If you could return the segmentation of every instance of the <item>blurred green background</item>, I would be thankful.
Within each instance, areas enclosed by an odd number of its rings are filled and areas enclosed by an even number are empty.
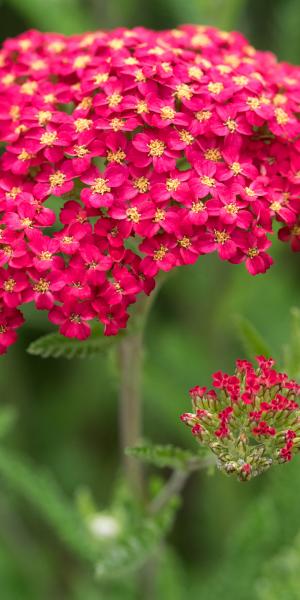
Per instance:
[[[280,357],[281,346],[288,340],[290,321],[289,307],[299,304],[299,256],[293,255],[285,245],[275,244],[272,252],[277,264],[265,275],[252,278],[243,267],[223,264],[215,257],[203,257],[196,266],[178,269],[165,284],[154,307],[146,334],[144,401],[146,435],[158,443],[171,443],[193,448],[190,432],[179,423],[179,413],[189,409],[188,389],[193,385],[209,383],[210,373],[218,369],[231,369],[235,358],[244,355],[235,324],[236,315],[241,314],[251,320],[272,345],[274,356]],[[295,600],[300,597],[300,551],[296,536],[300,527],[299,503],[300,481],[299,459],[249,484],[240,484],[218,473],[196,475],[188,483],[174,529],[170,537],[170,549],[157,572],[153,598],[160,600],[182,600],[188,597],[207,600]],[[53,472],[69,495],[83,483],[92,489],[100,509],[109,502],[120,469],[117,425],[117,379],[113,364],[101,357],[81,361],[43,360],[25,354],[28,343],[51,329],[44,314],[32,313],[18,343],[0,362],[0,380],[1,402],[16,406],[19,417],[9,443],[14,449]],[[298,0],[150,0],[1,0],[0,5],[0,35],[2,40],[30,28],[71,33],[90,29],[142,25],[155,28],[169,28],[185,22],[208,23],[222,28],[242,30],[256,47],[274,50],[284,60],[300,63],[300,10]],[[82,600],[139,598],[131,581],[104,588],[93,582],[91,572],[68,552],[51,530],[31,507],[1,483],[0,492],[0,600]]]

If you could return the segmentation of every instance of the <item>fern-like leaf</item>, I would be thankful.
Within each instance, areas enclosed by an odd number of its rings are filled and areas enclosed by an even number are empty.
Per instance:
[[[149,443],[145,443],[132,447],[126,449],[126,454],[134,457],[140,460],[154,465],[161,468],[167,467],[179,470],[195,470],[203,465],[203,461],[207,456],[211,454],[206,448],[199,448],[198,452],[193,452],[170,445],[154,445]]]
[[[67,338],[57,333],[53,333],[45,335],[32,342],[29,346],[27,350],[30,354],[44,358],[66,358],[66,359],[91,357],[99,353],[106,352],[119,341],[124,334],[119,334],[116,336],[104,336],[101,326],[96,325],[92,329],[90,337],[83,341],[76,339]]]

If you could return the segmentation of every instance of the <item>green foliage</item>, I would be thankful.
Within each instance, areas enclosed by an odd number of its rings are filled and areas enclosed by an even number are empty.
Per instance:
[[[29,354],[46,358],[64,358],[68,359],[77,358],[85,358],[94,356],[98,354],[107,352],[119,341],[123,334],[108,337],[103,335],[103,329],[100,325],[93,326],[91,335],[88,339],[83,341],[76,339],[67,338],[57,333],[48,334],[39,338],[31,343],[28,348]]]
[[[17,418],[17,414],[15,410],[12,406],[2,406],[0,410],[0,439],[7,435],[11,430],[13,427],[15,423]]]
[[[262,576],[258,581],[256,587],[259,600],[281,600],[286,598],[288,600],[298,600],[300,587],[300,536],[298,534],[290,547],[286,547],[267,563]]]
[[[212,454],[205,448],[199,447],[198,452],[193,452],[171,445],[154,445],[150,443],[145,443],[126,449],[126,454],[134,457],[144,462],[149,463],[161,468],[167,467],[179,470],[195,470],[202,467],[205,462],[206,457]]]
[[[290,337],[289,342],[284,348],[284,360],[285,368],[291,377],[300,378],[300,309],[295,307],[291,309],[292,324],[291,322],[291,333]]]
[[[47,0],[47,6],[42,0],[9,0],[9,4],[30,23],[31,27],[36,27],[42,30],[55,31],[65,34],[80,33],[88,30],[92,28],[92,19],[89,17],[82,4],[79,0],[64,0],[63,3],[59,0]]]
[[[245,351],[247,356],[250,360],[254,360],[255,356],[262,355],[266,357],[272,357],[272,352],[267,343],[260,334],[255,327],[249,320],[244,317],[239,315],[236,319],[237,330]]]
[[[124,530],[122,537],[117,543],[106,549],[101,558],[96,564],[96,578],[105,580],[117,578],[136,570],[142,567],[145,562],[151,558],[161,542],[169,531],[173,523],[176,510],[178,506],[177,500],[173,498],[169,502],[159,514],[155,517],[133,518],[129,527]]]
[[[60,537],[77,555],[86,560],[92,560],[96,559],[97,553],[97,548],[95,543],[90,537],[79,512],[73,507],[72,503],[62,492],[56,481],[50,474],[40,470],[22,457],[2,447],[0,449],[0,476],[9,487],[19,494],[33,506],[46,520],[54,529]]]

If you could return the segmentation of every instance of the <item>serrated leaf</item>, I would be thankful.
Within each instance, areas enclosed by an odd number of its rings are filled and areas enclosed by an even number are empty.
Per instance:
[[[272,352],[268,344],[250,321],[244,317],[238,316],[236,319],[236,324],[239,336],[242,343],[247,356],[251,360],[257,356],[262,355],[268,358],[272,356]]]
[[[179,470],[187,470],[196,469],[201,466],[204,457],[211,453],[205,448],[199,449],[198,453],[193,452],[170,445],[159,445],[147,444],[145,443],[126,449],[126,454],[134,457],[140,460],[154,465],[161,468],[167,467]]]
[[[93,356],[99,353],[107,352],[113,345],[117,344],[124,334],[119,334],[116,336],[104,336],[101,325],[93,327],[90,337],[83,341],[76,339],[67,338],[58,333],[53,333],[45,335],[32,342],[29,346],[27,350],[30,354],[44,358],[64,358],[68,359],[75,358],[84,358]]]
[[[300,309],[295,307],[291,309],[292,322],[291,329],[291,334],[289,344],[284,348],[285,368],[289,376],[298,378],[300,375]]]

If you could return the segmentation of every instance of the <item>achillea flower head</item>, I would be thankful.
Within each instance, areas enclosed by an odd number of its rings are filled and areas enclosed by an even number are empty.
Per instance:
[[[290,460],[300,450],[300,408],[296,400],[300,398],[300,386],[295,380],[289,380],[287,375],[274,369],[274,360],[257,356],[258,369],[246,360],[237,360],[234,376],[219,371],[212,376],[214,389],[210,390],[198,386],[190,390],[194,412],[181,414],[181,420],[189,426],[200,444],[208,446],[216,456],[219,468],[227,474],[233,474],[243,481],[248,480],[267,470],[274,464],[280,464]]]
[[[89,335],[91,320],[100,319],[107,335],[114,334],[127,323],[127,310],[141,292],[151,293],[158,272],[194,262],[202,255],[217,251],[220,259],[235,263],[244,262],[250,274],[264,273],[272,263],[268,250],[275,221],[282,223],[278,238],[290,242],[294,251],[300,250],[300,122],[300,68],[284,63],[278,63],[272,53],[256,51],[240,33],[226,33],[213,28],[190,25],[158,33],[142,28],[102,31],[68,37],[59,34],[30,31],[5,42],[0,52],[0,140],[4,147],[0,162],[0,310],[3,323],[0,333],[0,353],[15,340],[15,328],[22,322],[18,309],[22,304],[33,301],[38,309],[48,310],[50,321],[60,325],[61,334],[82,339]]]

